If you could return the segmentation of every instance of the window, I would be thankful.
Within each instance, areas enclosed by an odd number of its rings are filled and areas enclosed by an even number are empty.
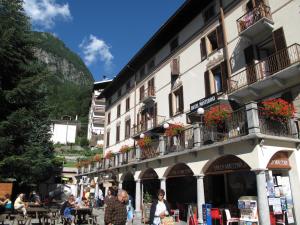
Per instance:
[[[140,100],[141,102],[144,98],[144,91],[145,93],[144,89],[144,85],[140,87]]]
[[[183,93],[183,88],[182,86],[173,92],[169,94],[169,113],[170,117],[171,117],[180,113],[183,113],[184,108]]]
[[[153,78],[149,80],[148,83],[148,96],[155,96],[155,89],[154,82],[154,78]]]
[[[140,70],[139,73],[140,80],[142,80],[146,74],[145,67],[144,65]]]
[[[119,118],[121,114],[121,105],[120,103],[117,107],[117,118]]]
[[[120,140],[120,125],[117,125],[116,128],[116,142],[117,144]]]
[[[131,122],[129,118],[125,123],[125,139],[129,138],[130,136],[130,129],[131,123],[130,125]]]
[[[173,59],[172,59],[171,63],[170,67],[171,65],[171,75],[179,75],[180,73],[180,58],[178,57]]]
[[[205,37],[201,38],[200,48],[201,54],[201,60],[203,60],[207,58],[207,54],[208,55],[216,50],[224,47],[224,40],[222,27],[220,24],[215,30],[210,33]]]
[[[178,42],[178,38],[177,37],[173,39],[170,43],[170,52],[172,52],[178,47],[179,43]]]
[[[111,120],[111,113],[109,112],[107,116],[107,124],[110,124]]]
[[[216,13],[214,5],[209,6],[207,9],[204,10],[203,14],[203,18],[204,22],[206,22],[213,17]]]
[[[222,92],[226,92],[227,90],[227,69],[226,64],[227,63],[223,62],[221,64],[214,68],[205,72],[204,76],[205,82],[205,90],[206,96],[208,96],[215,93]]]
[[[109,147],[110,143],[110,131],[107,131],[106,138],[106,147]]]
[[[129,96],[126,100],[126,112],[128,112],[130,108],[130,100]]]

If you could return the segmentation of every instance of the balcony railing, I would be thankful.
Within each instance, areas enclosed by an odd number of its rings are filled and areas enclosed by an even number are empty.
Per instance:
[[[157,115],[156,117],[153,117],[146,120],[141,120],[139,124],[138,125],[131,128],[131,134],[135,135],[149,130],[159,126],[160,125],[164,122],[166,118],[165,116],[161,116]]]
[[[134,149],[126,153],[123,153],[122,155],[122,164],[125,164],[136,161],[136,149]]]
[[[140,92],[140,101],[143,102],[147,102],[147,101],[155,98],[155,87],[148,87],[146,90],[145,88],[143,92]]]
[[[252,11],[248,12],[242,16],[237,20],[237,24],[239,33],[243,32],[245,30],[256,23],[257,22],[262,18],[267,18],[271,20],[272,20],[270,7],[263,4],[258,5],[260,6],[255,7]]]
[[[141,150],[141,160],[153,158],[157,157],[160,153],[159,145],[159,141],[157,140],[153,140],[150,146],[146,147],[142,149]]]
[[[263,110],[258,109],[258,114],[260,126],[260,132],[264,134],[276,136],[285,137],[290,137],[297,138],[298,134],[297,133],[296,124],[291,119],[284,121],[270,119],[269,116],[266,116]]]
[[[233,92],[256,82],[263,80],[276,73],[296,63],[300,62],[300,44],[294,44],[281,50],[251,66],[249,66],[244,70],[233,76],[229,78],[228,82],[229,88],[229,93]]]
[[[182,151],[186,149],[190,149],[194,147],[194,146],[193,127],[188,127],[190,128],[185,129],[182,133],[176,136],[171,137],[167,137],[167,144],[166,149],[167,153],[173,152],[177,152]]]
[[[214,142],[224,141],[225,140],[248,134],[247,123],[246,113],[244,108],[235,111],[231,113],[231,114],[225,122],[216,126],[209,126],[205,124],[203,125],[201,131],[202,129],[201,135],[202,133],[201,142],[204,144],[210,144]]]

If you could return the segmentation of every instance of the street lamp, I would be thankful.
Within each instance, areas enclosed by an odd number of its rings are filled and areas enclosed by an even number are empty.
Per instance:
[[[140,134],[140,139],[142,139],[146,136],[143,134],[144,133]]]
[[[169,123],[164,123],[163,126],[164,129],[168,129],[169,127]]]
[[[204,113],[204,109],[202,108],[198,108],[197,111],[197,115],[198,113],[201,117]]]

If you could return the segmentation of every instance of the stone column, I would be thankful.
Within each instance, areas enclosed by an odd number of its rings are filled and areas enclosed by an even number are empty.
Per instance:
[[[166,151],[166,137],[162,135],[160,135],[159,138],[159,151],[160,155],[165,155]]]
[[[139,218],[141,218],[141,206],[142,200],[141,202],[142,195],[141,184],[141,180],[139,179],[137,180],[136,181],[136,189],[135,204],[136,217]]]
[[[202,174],[200,175],[196,175],[197,183],[197,200],[198,218],[198,222],[199,224],[203,224],[202,206],[204,204],[205,204],[204,186],[204,175]]]
[[[164,199],[167,199],[167,195],[166,184],[166,177],[164,177],[160,179],[160,188],[165,191],[165,194]]]
[[[123,181],[120,181],[118,185],[119,190],[123,189],[122,188],[122,185]]]
[[[255,102],[251,102],[246,105],[246,113],[248,125],[248,128],[249,134],[254,133],[260,133],[260,127],[258,114],[258,110],[257,103]]]
[[[196,124],[193,124],[193,135],[194,133],[193,138],[194,138],[193,143],[194,141],[194,147],[200,147],[201,145],[201,128],[202,124],[198,123],[194,123]]]
[[[80,196],[82,199],[84,190],[83,180],[80,187]]]
[[[137,144],[136,149],[136,160],[139,161],[141,157],[141,150],[139,146]]]
[[[258,209],[259,221],[260,225],[270,225],[270,214],[268,200],[267,196],[266,183],[265,169],[256,169],[252,171],[254,171],[256,175],[257,188],[258,204]]]

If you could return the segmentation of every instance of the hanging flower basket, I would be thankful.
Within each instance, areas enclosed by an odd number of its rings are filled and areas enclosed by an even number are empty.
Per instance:
[[[133,148],[133,147],[127,145],[123,145],[120,149],[119,152],[123,154],[126,153],[130,152]]]
[[[105,159],[110,159],[115,155],[110,151],[108,151],[105,156]]]
[[[97,162],[101,161],[102,157],[100,154],[96,154],[93,158],[94,161]]]
[[[261,108],[262,112],[262,114],[272,120],[281,122],[285,122],[293,117],[294,117],[295,111],[293,104],[291,104],[284,100],[280,98],[276,98],[278,99],[269,99],[267,100],[262,102],[263,107]]]
[[[150,147],[152,143],[152,140],[150,136],[145,136],[144,138],[140,139],[139,139],[137,143],[140,148],[143,149]]]
[[[209,110],[204,113],[204,119],[205,123],[209,126],[222,126],[227,119],[231,117],[232,110],[231,109],[229,105],[223,104],[221,104],[210,108]]]
[[[168,126],[170,127],[165,130],[165,135],[169,137],[177,136],[178,135],[182,133],[184,129],[184,126],[181,124],[171,124]]]

